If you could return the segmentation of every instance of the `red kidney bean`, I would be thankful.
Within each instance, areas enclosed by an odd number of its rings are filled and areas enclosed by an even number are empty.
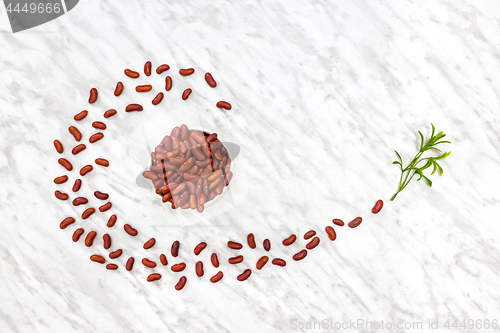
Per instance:
[[[77,179],[74,184],[72,188],[73,193],[74,192],[78,192],[80,190],[82,183],[81,179]]]
[[[251,234],[248,234],[247,238],[247,242],[250,248],[255,249],[256,247],[255,238],[253,233],[249,233]]]
[[[96,210],[93,208],[87,208],[82,214],[82,219],[86,219],[90,217],[93,213],[95,213]]]
[[[127,271],[131,271],[133,268],[133,267],[135,260],[133,257],[131,257],[127,260],[126,265],[126,269]],[[158,279],[161,278],[161,275],[160,275]],[[149,278],[148,276],[148,281],[150,281]],[[152,275],[154,275],[153,273]],[[159,275],[158,273],[157,275]]]
[[[162,100],[164,96],[165,95],[161,92],[160,91],[152,101],[153,106],[154,105],[158,105]]]
[[[158,265],[155,262],[150,260],[146,258],[143,258],[142,260],[142,264],[147,267],[150,268],[154,268]]]
[[[90,258],[91,261],[96,262],[102,264],[106,263],[105,262],[105,258],[103,256],[99,255],[91,255]]]
[[[312,230],[309,231],[304,234],[304,239],[306,239],[306,240],[316,235],[316,231]]]
[[[205,75],[205,79],[207,83],[210,87],[214,88],[218,85],[217,84],[213,77],[210,73],[207,72]]]
[[[327,233],[330,240],[333,241],[336,239],[336,233],[334,229],[331,226],[327,226],[325,229],[326,233]]]
[[[90,94],[88,102],[91,104],[95,103],[98,97],[98,92],[96,88],[93,88],[90,90]]]
[[[355,228],[361,224],[362,220],[362,218],[360,217],[358,217],[356,218],[347,224],[351,228]]]
[[[72,203],[75,206],[83,205],[88,203],[88,200],[84,197],[78,197],[74,199]]]
[[[218,282],[219,281],[223,278],[223,273],[224,272],[220,271],[212,277],[210,279],[211,282],[214,283]]]
[[[172,80],[170,76],[167,76],[165,79],[165,89],[166,91],[170,91],[172,87]]]
[[[74,126],[70,126],[68,129],[70,133],[71,134],[72,134],[76,141],[80,141],[82,139],[82,135],[80,131]]]
[[[250,276],[252,272],[250,269],[246,269],[243,273],[237,276],[237,280],[242,281],[243,281],[247,280]]]
[[[183,271],[186,267],[186,264],[184,263],[178,263],[180,264],[176,264],[171,266],[171,270],[174,272],[179,272]]]
[[[109,234],[104,234],[103,237],[103,245],[104,249],[109,249],[111,246],[111,238]]]
[[[320,240],[320,238],[318,237],[314,237],[306,246],[307,249],[310,250],[314,249],[318,244],[319,246]]]
[[[60,192],[59,190],[56,190],[55,193],[56,198],[60,199],[58,200],[63,200],[63,201],[68,199],[69,198],[68,194]]]
[[[203,242],[200,243],[195,247],[194,252],[195,255],[198,255],[207,247],[207,243]]]
[[[87,117],[88,113],[88,111],[86,110],[84,110],[74,116],[74,120],[79,121],[80,121]]]
[[[108,210],[112,207],[112,203],[111,202],[107,202],[107,203],[99,207],[99,211],[104,212]]]
[[[68,176],[64,175],[62,176],[57,177],[54,179],[54,183],[57,184],[61,184],[65,183],[68,179]]]
[[[151,90],[152,90],[152,85],[138,85],[140,86],[136,86],[136,91],[139,92],[147,92]]]
[[[91,247],[93,244],[93,242],[97,234],[95,231],[90,231],[87,235],[85,239],[85,244],[87,247]]]
[[[179,280],[177,284],[175,285],[175,289],[178,291],[182,290],[184,287],[187,281],[187,278],[184,276],[182,276]]]
[[[64,158],[60,158],[58,161],[58,163],[69,171],[71,171],[73,168],[72,164],[66,159]]]
[[[215,105],[219,108],[222,108],[227,110],[231,110],[232,107],[231,104],[225,101],[220,101]]]
[[[189,69],[181,69],[180,68],[179,73],[184,76],[188,76],[194,73],[196,71],[192,68],[187,68]]]
[[[189,88],[185,90],[184,91],[182,94],[182,98],[183,100],[187,100],[191,93],[192,93],[192,90],[193,89]]]
[[[97,129],[104,130],[106,130],[107,127],[106,124],[100,121],[94,121],[92,124],[93,127]]]
[[[131,78],[137,78],[141,75],[138,72],[130,70],[131,69],[125,69],[124,71],[125,75]]]
[[[270,257],[265,256],[261,257],[257,262],[256,267],[258,270],[261,270],[267,263],[269,259],[269,258]]]
[[[90,143],[94,143],[104,138],[104,134],[101,132],[97,132],[99,133],[96,133],[91,136],[90,135],[89,141]]]
[[[128,112],[139,111],[143,111],[143,107],[139,104],[130,104],[126,106],[125,111]]]
[[[117,220],[117,217],[114,213],[109,219],[107,223],[107,227],[113,227],[115,224]]]
[[[76,146],[72,149],[72,154],[75,155],[76,155],[82,151],[86,149],[86,145],[84,144],[80,144]]]
[[[293,244],[296,240],[297,238],[295,234],[293,234],[291,235],[282,242],[284,246],[289,246]]]
[[[114,94],[114,95],[118,97],[119,96],[122,94],[124,86],[122,82],[118,82],[115,89]]]
[[[197,206],[196,196],[193,194],[190,195],[189,203],[189,207],[194,210],[195,208],[196,210]]]
[[[161,279],[161,274],[156,273],[152,273],[154,274],[150,274],[147,278],[147,281],[150,282],[156,281]]]
[[[180,245],[179,241],[174,241],[171,248],[171,253],[173,257],[177,257],[179,252]]]
[[[382,200],[378,200],[375,205],[372,209],[372,213],[375,214],[379,213],[383,206],[383,202]]]
[[[332,220],[333,224],[340,226],[344,226],[344,222],[342,220],[338,219],[334,219]]]
[[[107,200],[109,198],[109,194],[98,191],[95,191],[94,194],[95,197],[101,200]]]
[[[298,261],[304,259],[307,255],[307,251],[308,250],[304,249],[294,255],[293,258],[294,260]]]
[[[54,140],[54,146],[57,152],[59,153],[63,153],[64,149],[63,146],[59,140]]]
[[[125,224],[124,227],[125,232],[130,235],[132,236],[136,236],[138,233],[139,232],[128,224]]]
[[[106,167],[110,166],[109,165],[109,161],[103,158],[97,158],[95,161],[96,164],[99,165]]]
[[[159,74],[161,74],[166,71],[170,69],[170,66],[166,64],[163,64],[157,67],[159,68],[156,69],[156,73]]]
[[[107,110],[104,114],[104,118],[109,118],[117,114],[117,111],[114,109],[111,109]]]
[[[144,66],[144,72],[146,76],[150,76],[151,74],[152,63],[149,61],[147,61]]]
[[[83,167],[82,167],[79,173],[80,173],[81,176],[85,176],[85,175],[93,170],[93,167],[91,165],[87,165]]]
[[[265,239],[263,242],[263,246],[266,251],[270,251],[271,247],[271,244],[269,239]]]
[[[61,223],[60,224],[60,229],[64,229],[75,222],[75,219],[72,217],[68,217],[64,219],[63,219]]]
[[[168,262],[166,256],[163,254],[161,254],[160,257],[160,261],[164,266],[168,265]]]
[[[115,259],[121,256],[123,253],[122,249],[116,249],[118,250],[109,253],[109,255],[110,259]]]
[[[243,248],[243,245],[240,243],[235,242],[231,241],[228,241],[227,246],[232,249],[239,250]]]
[[[144,249],[148,249],[152,248],[155,244],[155,238],[152,238],[150,239],[144,243],[143,247]]]
[[[202,277],[204,275],[203,264],[201,261],[198,261],[195,266],[196,273],[198,277]]]
[[[231,264],[238,264],[242,262],[243,262],[244,258],[242,255],[238,255],[240,256],[233,257],[228,259],[228,262]]]
[[[144,171],[143,173],[143,177],[150,180],[154,181],[158,180],[158,176],[154,172],[150,171]]]
[[[107,264],[106,267],[106,269],[111,270],[116,270],[118,269],[118,265],[114,264]]]
[[[215,253],[214,252],[211,256],[211,260],[212,264],[215,268],[218,268],[219,267],[219,263],[217,254]]]
[[[272,260],[272,264],[274,264],[274,265],[283,267],[286,266],[286,261],[282,259],[278,258]]]
[[[74,242],[78,242],[78,241],[83,233],[84,233],[84,229],[83,228],[79,228],[75,230],[73,234],[72,239]]]

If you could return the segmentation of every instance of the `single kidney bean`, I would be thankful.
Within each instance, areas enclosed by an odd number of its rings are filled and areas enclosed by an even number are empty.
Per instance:
[[[220,101],[215,105],[219,108],[222,108],[227,110],[231,110],[232,107],[231,104],[225,101]]]
[[[81,179],[77,179],[77,181],[76,179],[72,188],[73,193],[74,192],[78,192],[80,190],[82,183]]]
[[[106,130],[107,127],[106,124],[100,121],[94,121],[92,124],[93,127],[97,129],[104,130]]]
[[[222,177],[222,170],[218,170],[214,172],[206,179],[210,182],[211,182],[215,180],[220,178],[221,175]]]
[[[171,253],[173,257],[177,257],[179,252],[180,245],[179,241],[174,241],[171,248]]]
[[[170,91],[172,87],[172,80],[170,76],[167,76],[165,79],[165,89],[166,91]]]
[[[159,178],[158,177],[157,174],[151,171],[144,171],[143,173],[143,177],[150,180],[155,181]]]
[[[207,83],[210,87],[214,88],[218,85],[217,84],[213,77],[210,73],[207,72],[205,75],[205,79]]]
[[[101,200],[107,200],[109,198],[109,194],[98,191],[95,191],[94,194],[95,197]]]
[[[104,118],[109,118],[117,114],[117,111],[114,109],[111,109],[107,110],[104,114]]]
[[[253,233],[249,233],[251,234],[248,234],[247,238],[247,242],[250,248],[255,249],[256,247],[255,238]]]
[[[79,228],[75,230],[73,234],[72,239],[75,242],[77,242],[80,238],[83,233],[84,233],[84,229],[83,228]]]
[[[196,273],[198,277],[202,277],[204,274],[203,266],[203,262],[199,261],[198,261],[195,266]]]
[[[109,234],[104,234],[103,237],[103,245],[104,249],[109,249],[111,246],[111,238]]]
[[[333,224],[340,226],[344,226],[344,222],[340,219],[334,219],[332,220]]]
[[[382,200],[378,200],[375,205],[372,209],[372,213],[375,214],[379,213],[383,206],[383,202]]]
[[[140,86],[136,86],[136,91],[139,92],[147,92],[151,90],[152,89],[152,85],[138,85]]]
[[[64,229],[75,222],[75,219],[72,217],[68,217],[64,219],[63,219],[61,223],[60,224],[60,229]]]
[[[57,177],[54,179],[54,183],[57,184],[61,184],[65,183],[68,179],[68,176],[64,175],[62,176]]]
[[[93,88],[90,90],[90,94],[88,102],[91,104],[95,103],[98,97],[98,92],[96,88]]]
[[[181,69],[180,68],[179,73],[184,76],[188,76],[194,73],[196,71],[192,68],[187,68],[189,69]]]
[[[166,71],[170,69],[170,66],[166,64],[161,64],[163,65],[158,66],[156,70],[157,75],[158,74],[161,74]]]
[[[121,256],[123,253],[122,249],[117,249],[117,250],[110,253],[109,252],[109,256],[111,259],[115,259]]]
[[[86,149],[86,145],[84,144],[80,144],[76,146],[72,149],[72,154],[75,155],[76,155],[82,151]]]
[[[278,258],[272,260],[272,264],[274,264],[274,265],[283,267],[286,266],[286,261],[282,259]]]
[[[243,281],[247,280],[250,276],[252,272],[250,269],[246,269],[243,273],[237,276],[237,280],[242,281]]]
[[[219,263],[217,254],[216,253],[212,253],[211,258],[212,265],[216,268],[220,267],[219,266]]]
[[[189,88],[185,90],[184,91],[182,94],[182,98],[183,100],[187,100],[191,93],[192,93],[192,90],[193,89]]]
[[[265,239],[263,242],[263,246],[266,251],[270,251],[271,247],[271,244],[269,239]]]
[[[152,273],[154,274],[150,274],[147,278],[147,281],[150,282],[156,281],[161,279],[161,274],[156,273]]]
[[[161,254],[160,257],[160,261],[164,266],[168,265],[168,262],[166,256],[163,254]]]
[[[171,270],[174,272],[179,272],[183,271],[186,267],[186,264],[184,263],[178,263],[180,264],[176,264],[171,266]]]
[[[310,250],[314,249],[320,242],[320,238],[318,237],[314,237],[306,246],[307,249]]]
[[[146,76],[150,76],[151,74],[152,63],[149,61],[147,61],[144,66],[144,72]]]
[[[76,141],[80,141],[82,139],[82,135],[80,131],[74,126],[70,126],[68,129],[70,133],[71,134],[72,134]]]
[[[122,94],[124,86],[122,82],[118,82],[115,89],[114,94],[114,95],[118,97],[119,96]]]
[[[59,153],[63,153],[64,149],[63,146],[59,140],[54,140],[54,146],[57,152]]]
[[[139,104],[130,104],[126,106],[125,111],[128,112],[139,111],[143,111],[143,107]]]
[[[84,197],[78,197],[74,199],[72,203],[75,206],[83,205],[88,203],[88,200]]]
[[[132,236],[136,236],[138,233],[139,232],[128,224],[125,224],[124,227],[125,232],[130,235]]]
[[[118,265],[114,264],[107,264],[106,267],[106,269],[111,270],[116,270],[118,269]]]
[[[233,257],[228,259],[228,262],[231,264],[238,264],[242,262],[243,262],[244,258],[242,255],[238,255],[240,256]]]
[[[60,192],[59,190],[56,190],[55,193],[56,198],[60,199],[58,200],[63,200],[63,201],[68,199],[69,198],[68,194]]]
[[[155,238],[152,238],[150,239],[144,243],[143,247],[144,249],[148,249],[152,248],[155,244]]]
[[[232,249],[239,250],[243,248],[243,245],[240,243],[235,242],[231,241],[228,241],[227,246]]]
[[[189,206],[191,209],[195,209],[197,208],[197,204],[196,197],[193,193],[192,195],[191,193],[189,201]]]
[[[133,267],[135,260],[133,257],[131,257],[127,260],[126,265],[126,269],[127,271],[131,271],[133,268]],[[149,282],[149,278],[148,276],[148,280]],[[158,273],[157,275],[159,275]],[[161,279],[161,276],[160,277]]]
[[[85,244],[87,247],[91,247],[93,244],[94,238],[96,237],[97,233],[94,231],[92,231],[88,233],[85,239]]]
[[[109,165],[109,161],[103,158],[97,158],[95,161],[96,164],[99,165],[106,167],[110,166]]]
[[[336,239],[336,233],[334,229],[331,226],[327,226],[325,229],[326,233],[327,233],[330,240],[333,241]]]
[[[117,220],[117,217],[114,213],[109,219],[107,223],[107,227],[113,227],[115,224]]]
[[[112,207],[112,203],[110,202],[108,202],[103,205],[99,207],[99,211],[104,212],[108,210]]]
[[[154,268],[158,265],[155,262],[150,260],[146,258],[143,258],[142,260],[142,264],[147,267],[150,268]]]
[[[358,217],[356,218],[347,224],[351,228],[355,228],[361,224],[362,220],[362,218],[360,217]]]
[[[131,69],[125,69],[124,71],[125,75],[131,78],[137,78],[141,75],[138,72],[130,70]]]
[[[304,240],[305,238],[306,240],[316,235],[316,231],[312,230],[311,230],[307,232],[306,232],[304,236]]]
[[[86,110],[84,110],[74,116],[74,120],[79,121],[80,121],[87,117],[88,113],[88,111]]]
[[[85,175],[93,170],[93,167],[91,165],[87,165],[83,167],[82,167],[79,173],[80,173],[81,176],[85,176]]]
[[[99,132],[94,134],[89,138],[89,142],[91,143],[94,143],[104,138],[104,134],[101,132]]]
[[[260,270],[266,265],[269,259],[269,257],[265,256],[264,256],[260,258],[257,263],[256,266],[257,269]]]
[[[105,262],[105,258],[103,256],[99,255],[91,255],[90,258],[91,261],[96,262],[102,264],[106,263]]]
[[[182,290],[184,287],[187,281],[187,278],[184,276],[182,276],[179,280],[177,284],[175,285],[175,289],[178,291]]]
[[[73,168],[72,164],[66,159],[64,158],[60,158],[59,160],[58,158],[58,163],[69,171],[71,171]]]
[[[199,255],[201,252],[202,251],[207,247],[207,243],[203,242],[200,243],[195,247],[194,252],[195,255]]]
[[[293,234],[291,235],[282,242],[284,246],[289,246],[293,244],[296,240],[297,238],[295,234]]]
[[[219,281],[223,278],[223,273],[224,272],[220,271],[212,277],[210,279],[211,282],[214,283],[218,282]]]
[[[87,208],[82,214],[82,219],[86,219],[90,217],[94,212],[95,214],[95,209],[93,208]]]
[[[293,259],[297,261],[304,259],[307,255],[307,251],[308,250],[304,249],[302,250],[294,255],[293,254]]]
[[[152,101],[153,106],[154,105],[158,105],[162,100],[164,96],[165,95],[161,92],[160,91]]]

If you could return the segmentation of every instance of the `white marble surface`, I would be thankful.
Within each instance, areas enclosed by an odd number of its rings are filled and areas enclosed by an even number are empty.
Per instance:
[[[364,325],[342,329],[297,327],[299,322],[331,321],[341,323],[363,319],[375,322],[424,322],[423,331],[428,331],[428,320],[439,321],[441,331],[447,319],[500,320],[500,227],[499,223],[500,201],[500,97],[500,4],[496,1],[336,1],[204,2],[198,1],[81,1],[75,9],[55,21],[13,36],[3,6],[0,10],[0,185],[0,332],[220,332],[373,331]],[[239,198],[223,210],[213,205],[202,220],[190,225],[188,215],[162,206],[152,192],[136,187],[135,178],[147,159],[134,153],[132,135],[143,123],[168,114],[167,132],[173,124],[198,124],[241,146],[241,154],[236,160]],[[119,222],[111,231],[115,247],[127,249],[118,271],[107,271],[87,258],[94,253],[106,254],[101,245],[107,214],[99,213],[64,230],[58,228],[61,218],[83,211],[53,198],[57,187],[68,191],[71,185],[55,186],[53,178],[64,173],[51,142],[60,138],[69,153],[73,140],[67,130],[73,115],[86,107],[92,115],[80,125],[86,138],[92,132],[90,123],[111,106],[121,111],[107,122],[106,138],[73,160],[77,169],[97,157],[106,156],[112,164],[107,171],[100,167],[87,176],[81,193],[89,197],[95,188],[110,193]],[[395,191],[399,175],[392,163],[395,148],[407,159],[417,150],[417,128],[428,134],[430,121],[449,135],[452,154],[443,164],[445,175],[431,178],[436,182],[432,189],[415,181],[392,203],[387,202]],[[175,86],[159,107],[148,106],[143,113],[125,114],[122,109],[128,100],[139,98],[131,89],[118,100],[111,94],[118,79],[131,88],[132,81],[122,75],[125,67],[141,69],[145,61],[170,64]],[[216,270],[208,264],[211,251],[219,252],[222,261],[235,254],[224,246],[228,239],[242,240],[252,231],[260,242],[268,236],[273,244],[270,257],[282,256],[290,263],[284,269],[269,265],[242,284],[235,276],[265,252],[259,242],[259,250],[242,249],[246,260],[238,267],[221,264],[226,277],[215,285],[207,280]],[[167,253],[173,240],[182,240],[181,257],[189,262],[187,287],[179,293],[172,288],[180,275],[165,268],[157,269],[164,277],[156,283],[145,282],[148,271],[137,262],[143,257]],[[323,242],[302,262],[292,262],[290,256],[306,244],[303,240],[286,249],[279,242],[291,232],[300,236],[309,229],[317,229]],[[323,233],[334,216],[349,220],[361,214],[365,220],[358,229],[336,228],[339,238],[332,244]],[[91,249],[70,240],[76,225],[99,231],[98,241]],[[207,273],[201,280],[194,275],[192,248],[202,239],[210,245],[201,255]],[[133,240],[120,229],[125,221],[136,226],[141,234]],[[220,85],[212,90],[203,82],[203,72],[211,71]],[[101,93],[97,104],[87,105],[88,90],[95,85]],[[193,66],[198,71],[191,78],[180,79],[176,69]],[[383,211],[374,217],[369,210],[379,197],[387,201]],[[233,111],[219,111],[213,104],[221,98],[233,103]],[[136,268],[131,274],[122,268],[128,255],[136,256]],[[158,245],[146,253],[140,245],[154,235]],[[186,103],[178,96],[188,85],[195,90]],[[161,88],[163,78],[153,75],[150,82]],[[494,331],[460,327],[457,331]]]

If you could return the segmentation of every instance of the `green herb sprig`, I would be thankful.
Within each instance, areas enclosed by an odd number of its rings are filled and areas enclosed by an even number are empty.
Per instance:
[[[396,164],[400,166],[401,174],[398,190],[391,199],[392,202],[400,192],[405,189],[412,179],[416,174],[420,176],[417,180],[418,181],[423,178],[427,183],[430,188],[432,185],[432,181],[424,175],[423,171],[429,167],[433,166],[432,176],[437,170],[440,176],[443,174],[443,168],[436,162],[449,156],[452,152],[446,152],[439,156],[435,157],[428,157],[422,158],[423,153],[430,150],[435,150],[441,153],[440,149],[436,148],[437,145],[445,143],[452,143],[449,141],[439,141],[446,136],[442,131],[435,135],[435,127],[431,122],[432,130],[431,136],[424,145],[424,135],[419,130],[418,132],[421,138],[420,148],[418,152],[409,164],[409,165],[403,168],[403,161],[399,153],[395,151],[400,161],[395,161],[391,164]],[[423,165],[420,168],[419,165]]]

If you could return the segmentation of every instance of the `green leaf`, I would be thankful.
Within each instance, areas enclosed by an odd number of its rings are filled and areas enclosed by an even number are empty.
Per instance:
[[[442,176],[443,172],[443,170],[441,166],[437,163],[435,163],[439,171],[439,176]]]
[[[433,137],[435,132],[435,128],[433,124],[431,123],[432,128],[431,139]]]
[[[451,152],[447,152],[441,155],[442,156],[434,157],[434,160],[438,160],[443,159],[447,157],[451,154]]]
[[[401,163],[403,162],[401,157],[399,153],[395,150],[396,153]]]
[[[421,140],[420,149],[422,149],[424,145],[424,138],[423,134],[419,131],[418,130],[419,136],[420,134]]]
[[[433,161],[432,163],[433,165],[433,171],[431,173],[432,176],[436,171],[437,169],[437,163]]]
[[[426,176],[422,175],[422,176],[426,181],[428,186],[431,187],[432,187],[432,181],[428,178]]]
[[[401,165],[402,164],[398,161],[393,161],[392,164],[397,164]]]

